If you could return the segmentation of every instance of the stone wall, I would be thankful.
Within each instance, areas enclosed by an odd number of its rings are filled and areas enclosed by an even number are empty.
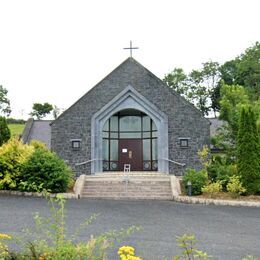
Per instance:
[[[73,169],[78,175],[83,173],[90,174],[90,164],[78,166],[74,164],[86,161],[91,160],[91,117],[123,90],[130,85],[143,96],[157,107],[168,116],[169,150],[169,159],[186,164],[185,168],[194,168],[198,169],[201,167],[198,159],[197,152],[204,145],[209,145],[210,127],[209,121],[204,118],[196,108],[181,97],[167,86],[158,78],[132,58],[128,58],[111,73],[61,115],[57,120],[52,123],[52,135],[51,146],[54,151],[71,165]],[[170,162],[170,168],[168,172],[181,175],[183,168]],[[81,148],[78,150],[72,150],[71,139],[81,139]],[[181,148],[179,144],[181,137],[189,138],[189,148]]]

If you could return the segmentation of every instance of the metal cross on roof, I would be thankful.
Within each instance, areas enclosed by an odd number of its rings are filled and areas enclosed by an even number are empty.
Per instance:
[[[132,57],[132,50],[135,49],[140,49],[137,47],[132,47],[132,41],[130,41],[130,47],[123,48],[123,49],[130,50],[130,57]]]

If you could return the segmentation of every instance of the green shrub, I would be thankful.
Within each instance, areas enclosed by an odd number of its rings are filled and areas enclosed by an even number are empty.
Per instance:
[[[221,181],[217,181],[217,182],[210,183],[202,188],[202,192],[203,194],[207,194],[212,198],[216,197],[217,193],[220,193],[218,192],[222,191],[222,186]]]
[[[7,122],[5,118],[0,116],[0,146],[4,143],[8,141],[10,139],[11,135],[10,129],[8,127]]]
[[[186,194],[187,192],[187,185],[188,181],[191,181],[192,185],[192,194],[194,195],[198,195],[202,193],[202,187],[206,185],[208,179],[207,177],[207,173],[205,170],[197,171],[194,169],[188,169],[183,178],[183,182],[186,189]]]
[[[237,174],[237,165],[235,164],[231,161],[224,155],[215,155],[217,156],[213,156],[210,164],[208,165],[207,170],[209,178],[212,182],[221,181],[222,185],[223,191],[226,191],[226,186],[229,181],[230,176]]]
[[[21,175],[21,169],[23,164],[32,153],[33,153],[34,149],[32,146],[26,145],[16,139],[10,139],[7,143],[3,144],[0,148],[0,189],[16,189],[20,181]]]
[[[240,196],[242,194],[246,192],[246,190],[242,185],[241,181],[240,180],[240,176],[231,176],[230,179],[229,183],[227,185],[227,190],[231,196],[235,198]]]
[[[24,191],[36,191],[47,190],[51,192],[65,192],[70,184],[72,176],[72,172],[64,162],[54,153],[46,149],[41,148],[37,148],[24,164],[22,168],[22,178],[20,183],[19,188]]]

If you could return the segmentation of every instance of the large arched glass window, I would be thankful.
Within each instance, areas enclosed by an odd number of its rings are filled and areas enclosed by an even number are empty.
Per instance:
[[[129,143],[134,143],[136,139],[137,147],[138,151],[133,151],[140,156],[134,160],[136,161],[140,160],[139,166],[137,166],[138,170],[149,171],[157,171],[158,167],[157,144],[157,129],[154,123],[150,117],[143,113],[137,110],[129,109],[127,110],[123,110],[109,118],[105,124],[103,130],[103,171],[115,171],[122,170],[121,164],[122,166],[123,154],[125,149],[121,149],[121,144],[127,140],[129,140]]]

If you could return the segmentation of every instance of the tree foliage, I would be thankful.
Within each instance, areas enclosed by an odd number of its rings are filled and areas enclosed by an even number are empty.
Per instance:
[[[4,143],[8,141],[10,139],[11,135],[10,129],[8,127],[7,122],[5,118],[0,116],[0,146]]]
[[[163,80],[166,84],[180,94],[187,100],[193,104],[206,116],[213,112],[216,117],[221,107],[220,103],[221,94],[220,96],[222,85],[239,85],[245,87],[249,97],[250,101],[259,101],[260,97],[260,43],[256,42],[255,44],[247,49],[235,59],[227,61],[221,65],[217,62],[210,61],[202,64],[202,69],[193,69],[190,73],[186,74],[182,68],[176,68],[170,73],[166,75]]]
[[[204,115],[208,115],[210,111],[216,112],[218,108],[215,98],[217,97],[215,92],[214,96],[214,91],[218,84],[219,80],[219,64],[216,62],[210,61],[202,64],[202,68],[198,70],[192,70],[190,74],[186,74],[182,68],[176,68],[170,73],[166,75],[163,80],[169,87],[173,88],[176,92],[180,94],[186,99],[197,107]]]
[[[233,60],[228,61],[223,64],[220,68],[221,78],[225,83],[230,85],[237,84],[245,87],[249,91],[251,100],[259,100],[260,96],[260,43],[256,42],[253,46],[246,49],[245,52],[240,55]]]
[[[237,134],[238,129],[239,119],[240,113],[243,107],[248,106],[250,102],[248,96],[244,87],[236,85],[224,85],[221,87],[221,91],[220,95],[221,97],[220,104],[221,106],[219,118],[227,122],[231,132],[231,138],[235,139]]]
[[[256,119],[255,114],[250,107],[247,109],[243,108],[241,112],[238,135],[237,140],[237,153],[238,173],[241,177],[241,180],[248,193],[253,193],[260,194],[260,142],[259,144],[260,138],[259,133],[257,129],[256,123]]]
[[[53,106],[47,102],[43,104],[39,103],[34,103],[33,105],[33,109],[31,113],[29,114],[32,116],[37,116],[35,117],[39,120],[43,118],[53,110]]]
[[[10,104],[10,100],[7,97],[8,92],[7,89],[3,88],[4,87],[0,85],[0,115],[1,113],[8,116],[11,112]]]
[[[165,76],[163,80],[169,87],[173,89],[178,93],[185,96],[186,94],[187,96],[188,77],[187,76],[182,68],[174,68],[174,70],[170,73],[166,75]]]

